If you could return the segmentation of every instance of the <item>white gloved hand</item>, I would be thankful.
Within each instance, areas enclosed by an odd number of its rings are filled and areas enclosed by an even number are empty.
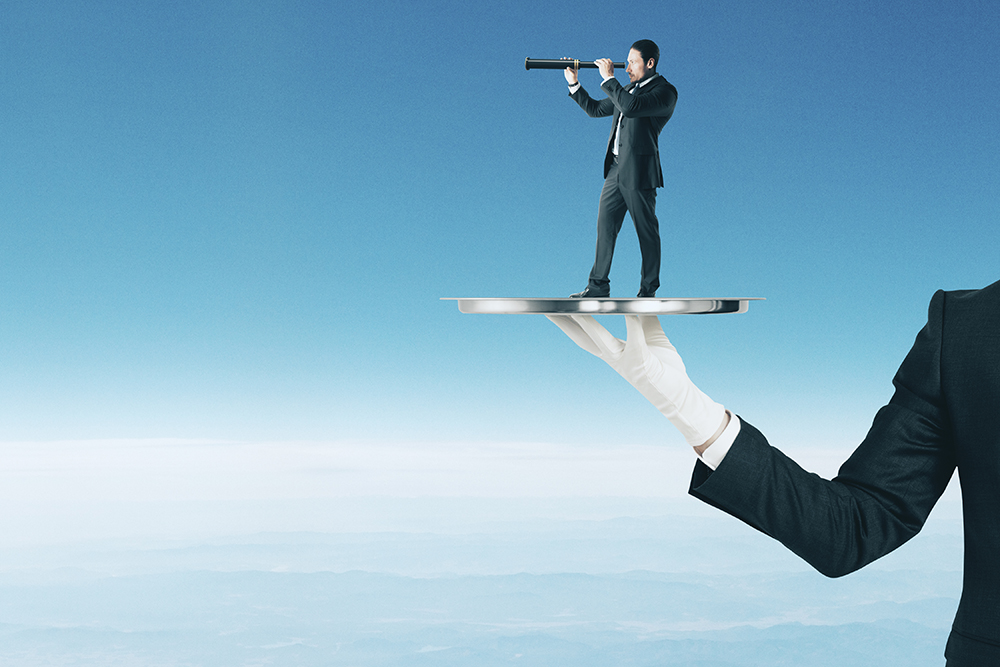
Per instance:
[[[644,316],[626,315],[627,340],[623,341],[615,337],[590,315],[546,315],[549,319],[567,334],[578,346],[602,359],[631,384],[674,424],[691,446],[698,447],[714,439],[727,422],[725,408],[711,399],[693,384],[678,353],[664,333],[657,317],[653,315]]]

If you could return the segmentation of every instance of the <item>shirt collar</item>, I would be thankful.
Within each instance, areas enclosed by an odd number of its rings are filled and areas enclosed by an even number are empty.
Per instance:
[[[657,74],[659,73],[654,73],[654,74],[641,81],[636,86],[641,88],[650,82],[655,78],[660,75]]]

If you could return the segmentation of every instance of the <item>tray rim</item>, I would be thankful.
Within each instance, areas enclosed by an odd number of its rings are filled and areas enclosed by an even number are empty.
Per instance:
[[[566,297],[441,297],[441,301],[456,301],[460,312],[470,314],[541,314],[545,315],[608,314],[666,315],[671,314],[730,314],[747,312],[750,301],[764,301],[765,297],[649,297],[615,298],[607,297],[582,299]]]

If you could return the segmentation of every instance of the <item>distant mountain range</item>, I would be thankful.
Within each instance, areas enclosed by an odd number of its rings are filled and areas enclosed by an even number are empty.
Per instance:
[[[961,586],[960,571],[943,568],[872,568],[838,580],[824,579],[750,531],[730,541],[728,555],[717,536],[682,531],[686,519],[641,518],[596,522],[554,522],[496,528],[480,533],[269,534],[160,546],[97,544],[3,552],[0,580],[0,665],[195,665],[214,667],[244,665],[333,666],[512,665],[685,665],[710,666],[787,665],[802,666],[943,665],[942,651]],[[925,536],[924,552],[949,552],[950,537]],[[607,570],[638,563],[660,567],[617,572]],[[558,565],[588,571],[553,571]],[[687,568],[669,572],[670,561]]]

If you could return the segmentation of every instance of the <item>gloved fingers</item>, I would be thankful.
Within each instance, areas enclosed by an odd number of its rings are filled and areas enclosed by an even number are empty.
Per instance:
[[[573,315],[571,316],[590,337],[592,341],[596,344],[601,351],[600,356],[607,361],[617,360],[620,357],[625,347],[625,342],[615,337],[609,332],[590,315]]]
[[[642,328],[642,323],[638,315],[625,315],[625,347],[632,355],[638,355],[639,361],[650,355],[646,344],[646,335]]]
[[[654,315],[637,316],[641,322],[641,326],[644,338],[648,346],[659,348],[667,348],[671,350],[675,349],[664,332],[658,317]]]
[[[663,331],[660,321],[657,316],[637,316],[641,323],[642,331],[650,356],[657,359],[664,366],[682,373],[686,372],[682,359]]]
[[[643,320],[646,316],[629,315],[625,316],[626,323],[627,339],[626,344],[630,349],[634,348],[640,350],[647,346],[648,341],[645,334]]]
[[[594,355],[600,357],[602,353],[600,349],[591,338],[589,334],[569,315],[545,315],[549,320],[555,324],[572,340],[581,348]]]
[[[630,369],[626,371],[633,377],[638,378],[640,373],[648,379],[658,378],[663,373],[663,362],[659,357],[657,348],[652,345],[647,335],[648,319],[656,320],[656,316],[648,316],[626,315],[627,341],[623,363],[627,360],[626,367]],[[659,335],[662,339],[667,340],[661,329]],[[652,343],[657,342],[654,335]],[[658,321],[653,324],[658,328]]]

